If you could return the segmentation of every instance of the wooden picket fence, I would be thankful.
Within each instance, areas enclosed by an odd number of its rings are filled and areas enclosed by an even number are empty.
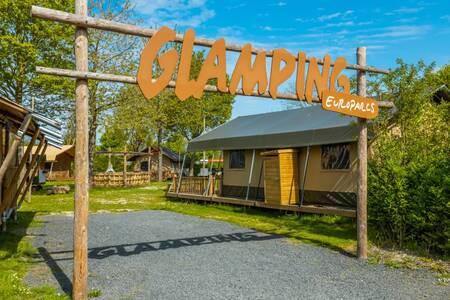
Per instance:
[[[212,195],[221,195],[221,187],[222,185],[221,176],[215,176],[211,175],[208,177],[182,177],[179,190],[178,188],[179,178],[175,177],[169,189],[169,192],[188,194],[213,196]]]
[[[134,186],[138,186],[147,184],[151,181],[148,172],[126,172],[126,174],[123,172],[100,172],[93,175],[93,187],[113,187]]]

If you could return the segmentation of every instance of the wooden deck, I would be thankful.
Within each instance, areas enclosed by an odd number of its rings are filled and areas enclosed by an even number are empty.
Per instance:
[[[212,196],[208,196],[196,194],[186,193],[179,193],[167,191],[167,197],[174,198],[197,200],[199,201],[220,203],[238,205],[250,207],[259,207],[263,208],[305,213],[309,213],[331,215],[336,215],[354,218],[356,217],[356,210],[340,208],[321,206],[304,205],[300,207],[296,205],[276,205],[270,204],[260,201],[251,200],[247,200],[235,198],[223,197],[214,195]]]

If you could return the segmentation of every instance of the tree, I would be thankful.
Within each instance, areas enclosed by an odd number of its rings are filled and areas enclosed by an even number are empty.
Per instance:
[[[103,123],[105,131],[101,138],[102,147],[106,149],[109,147],[119,149],[123,149],[126,145],[130,151],[139,151],[144,147],[149,145],[153,142],[154,130],[154,119],[151,115],[154,111],[151,102],[143,98],[137,86],[128,85],[123,87],[117,97],[117,105],[112,114],[106,117]]]
[[[394,101],[397,109],[392,112],[384,112],[371,127],[376,137],[372,143],[368,172],[369,220],[377,235],[378,240],[402,247],[406,246],[446,254],[450,251],[448,241],[450,237],[450,214],[448,208],[448,196],[450,192],[450,130],[448,126],[449,102],[436,103],[432,98],[437,88],[443,84],[450,85],[449,74],[450,66],[444,66],[440,71],[434,72],[434,64],[428,65],[422,62],[415,64],[407,64],[399,60],[399,66],[388,75],[380,78],[375,82],[373,94]]]
[[[74,0],[52,0],[0,0],[0,95],[25,106],[30,103],[32,96],[37,98],[36,105],[37,110],[55,116],[66,110],[67,99],[73,98],[73,84],[71,80],[56,77],[39,75],[35,73],[35,66],[50,66],[54,67],[72,69],[74,65],[73,60],[73,44],[74,28],[68,25],[30,18],[31,5],[39,5],[50,8],[72,12],[74,5]]]
[[[215,93],[211,93],[205,92],[201,99],[196,99],[191,97],[184,101],[176,101],[174,104],[175,111],[179,112],[169,125],[172,131],[177,133],[184,137],[187,142],[203,133],[205,129],[210,129],[222,124],[230,118],[234,101],[234,96],[229,94]],[[196,79],[200,71],[202,65],[205,59],[205,51],[198,51],[193,54],[191,69],[191,79]],[[191,164],[190,169],[193,173],[195,159],[191,159]],[[215,86],[217,80],[213,79],[207,83]]]
[[[137,56],[136,47],[140,41],[138,38],[110,32],[98,30],[89,30],[89,67],[90,71],[95,72],[117,74],[133,74],[137,66],[131,62],[135,61]],[[119,93],[121,89],[121,85],[93,80],[89,81],[89,91],[90,95],[89,104],[89,176],[92,179],[94,156],[97,138],[97,131],[100,123],[106,112],[116,106]],[[129,0],[123,1],[119,3],[113,0],[89,0],[89,15],[98,18],[119,22],[132,23],[131,16],[131,4]]]

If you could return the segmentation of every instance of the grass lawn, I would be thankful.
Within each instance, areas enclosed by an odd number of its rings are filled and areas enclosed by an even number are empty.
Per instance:
[[[116,212],[136,210],[164,210],[229,222],[263,232],[283,235],[289,237],[294,242],[301,242],[319,245],[350,254],[355,254],[356,244],[356,221],[349,218],[331,216],[301,215],[287,214],[276,211],[268,211],[255,208],[246,208],[217,204],[207,204],[170,200],[166,200],[165,193],[169,183],[153,183],[148,186],[129,188],[95,188],[90,191],[90,199],[89,208],[91,212]],[[34,193],[30,203],[25,203],[19,212],[19,219],[17,224],[8,223],[8,232],[0,236],[0,299],[66,299],[66,295],[58,295],[54,289],[49,287],[30,288],[21,283],[26,271],[32,263],[30,258],[35,252],[29,241],[25,231],[28,226],[40,226],[37,215],[56,213],[73,213],[73,183],[63,182],[52,182],[46,186],[66,184],[71,185],[72,192],[62,195],[47,195],[45,190]],[[380,262],[380,257],[376,256],[375,262]],[[96,293],[90,293],[93,298]]]

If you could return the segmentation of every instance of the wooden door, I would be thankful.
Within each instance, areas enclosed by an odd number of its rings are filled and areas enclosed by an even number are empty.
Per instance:
[[[264,186],[265,202],[271,204],[280,204],[280,178],[279,161],[278,156],[266,156],[264,159]]]

